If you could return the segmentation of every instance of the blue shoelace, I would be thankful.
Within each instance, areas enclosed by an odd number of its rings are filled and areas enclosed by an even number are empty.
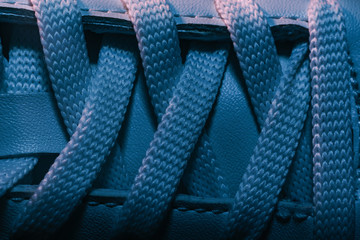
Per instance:
[[[355,190],[354,185],[355,163],[353,159],[351,70],[347,49],[344,20],[338,3],[332,0],[312,0],[308,9],[309,43],[299,43],[293,48],[287,69],[282,70],[272,34],[263,12],[253,0],[215,0],[216,9],[227,26],[248,91],[260,131],[259,138],[228,215],[228,227],[224,232],[224,238],[258,239],[270,221],[291,166],[290,182],[286,187],[291,199],[299,201],[314,201],[314,236],[318,239],[351,239],[354,235]],[[18,218],[14,232],[14,237],[44,236],[54,233],[69,217],[93,184],[103,166],[107,175],[116,176],[117,180],[105,183],[105,187],[116,188],[127,185],[127,175],[117,138],[130,99],[139,61],[132,39],[104,33],[98,63],[94,68],[89,62],[80,14],[74,0],[31,0],[39,27],[42,50],[37,38],[24,27],[14,32],[9,54],[9,62],[3,61],[0,69],[5,69],[4,92],[12,93],[48,92],[50,83],[70,138],[69,142],[57,158]],[[228,197],[229,193],[204,126],[216,99],[226,67],[230,46],[221,42],[209,45],[196,42],[191,43],[183,65],[180,47],[174,19],[165,0],[123,0],[134,27],[151,102],[158,121],[157,129],[117,221],[116,233],[150,238],[158,230],[171,205],[191,154],[195,152],[191,170],[183,181],[189,194],[207,197]],[[0,178],[0,194],[2,195],[33,168],[38,161],[35,156],[0,160],[0,171],[8,173]],[[25,33],[30,36],[25,47],[18,38]],[[115,168],[104,164],[109,159]],[[304,132],[312,131],[312,137]]]

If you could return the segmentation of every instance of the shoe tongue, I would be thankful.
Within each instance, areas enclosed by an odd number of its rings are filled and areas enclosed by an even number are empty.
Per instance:
[[[17,26],[12,28],[9,46],[9,61],[1,66],[5,74],[1,74],[4,79],[1,91],[10,94],[21,94],[41,92],[49,92],[49,82],[46,69],[38,32],[34,27],[28,26]],[[34,157],[26,157],[22,158],[18,158],[0,159],[0,197],[17,182],[30,172],[38,161],[38,159]],[[31,175],[27,181],[33,182],[32,181]]]

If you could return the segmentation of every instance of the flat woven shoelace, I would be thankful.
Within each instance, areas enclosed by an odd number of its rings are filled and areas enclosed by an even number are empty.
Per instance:
[[[78,109],[67,113],[63,111],[70,111],[69,107],[64,107],[64,105],[71,105],[72,101],[82,103],[82,99],[87,91],[69,79],[75,76],[85,79],[83,85],[86,86],[86,78],[89,78],[90,71],[84,73],[83,67],[88,68],[89,66],[87,58],[84,58],[85,44],[83,40],[81,28],[80,15],[74,3],[70,2],[45,2],[33,1],[34,7],[39,23],[39,27],[46,61],[50,77],[53,81],[53,86],[55,94],[65,104],[59,107],[65,120],[72,115],[79,116]],[[68,209],[74,208],[82,197],[88,187],[84,187],[87,183],[78,185],[78,178],[82,180],[81,175],[92,173],[94,176],[98,168],[91,164],[101,164],[101,157],[97,163],[90,162],[90,164],[82,163],[80,168],[70,170],[73,161],[66,160],[62,160],[62,155],[65,156],[68,149],[65,149],[55,162],[49,173],[42,182],[43,186],[39,188],[27,205],[28,206],[23,215],[17,223],[18,235],[30,232],[40,234],[54,231],[58,225],[65,221],[70,212]],[[62,56],[57,54],[52,54],[55,48],[60,49],[61,53],[78,52],[76,56],[70,58],[66,58],[69,69],[58,68],[62,60]],[[73,188],[67,190],[65,196],[61,196],[59,189],[54,186],[53,178],[58,178],[63,179],[63,182],[67,182],[66,187],[73,185]],[[73,204],[60,204],[56,202],[52,202],[45,205],[37,199],[42,195],[41,199],[51,198],[56,195],[58,199],[72,199]],[[197,72],[204,72],[209,71],[213,73],[214,69],[218,69],[208,62],[213,60],[210,55],[207,62],[201,64]],[[67,97],[62,98],[66,88],[72,88],[68,95],[73,95],[70,102]],[[98,150],[99,149],[81,150],[91,157],[94,152]],[[174,66],[182,66],[177,62],[166,62],[165,67]],[[224,71],[219,68],[216,79],[219,81]],[[177,54],[171,51],[165,55],[174,58]],[[203,107],[210,106],[204,105],[196,111],[206,113],[211,109],[203,111]],[[195,144],[197,137],[193,134],[187,136],[195,139],[190,140]],[[59,12],[66,12],[62,16],[67,21],[59,20],[60,15]],[[65,22],[71,22],[72,28],[67,29]],[[155,69],[160,73],[164,67],[161,65]],[[217,90],[208,96],[212,96],[214,100],[217,92]],[[61,169],[58,173],[49,174],[53,170]],[[174,41],[173,45],[179,48],[178,41]],[[85,156],[78,156],[79,160],[82,158],[87,159]],[[159,63],[162,64],[161,54],[159,54],[160,58]],[[75,35],[75,29],[81,29]],[[196,75],[196,71],[187,75]],[[67,122],[69,128],[74,125]],[[226,61],[219,61],[224,66]],[[55,218],[53,212],[59,213]],[[102,73],[108,69],[100,69]],[[98,142],[93,140],[88,140],[88,142]],[[100,127],[105,124],[97,123]],[[202,122],[206,119],[208,117],[203,117]],[[167,35],[165,39],[171,40]],[[112,54],[118,56],[118,52]],[[168,50],[165,45],[165,48],[158,48]],[[196,126],[201,130],[203,127]],[[225,56],[222,52],[218,54]],[[64,27],[66,31],[61,31]],[[154,42],[158,45],[158,40]],[[122,69],[117,69],[117,71],[122,71]],[[66,77],[61,77],[62,73]],[[165,93],[161,92],[161,97]],[[112,59],[113,62],[118,59]],[[145,65],[145,74],[147,68]],[[201,86],[200,89],[207,86]],[[59,44],[59,48],[55,47]],[[212,78],[209,74],[208,78]],[[152,88],[151,83],[149,88]],[[153,94],[150,89],[150,94]],[[189,77],[187,81],[191,80]],[[80,91],[76,90],[78,87]],[[55,165],[62,165],[61,167]],[[44,191],[45,188],[49,190]]]
[[[315,224],[314,235],[320,239],[338,238],[351,239],[354,235],[354,166],[352,146],[350,66],[348,60],[344,21],[338,3],[328,0],[312,0],[308,11],[309,19],[310,45],[301,42],[295,46],[290,57],[289,69],[281,69],[272,35],[263,13],[253,1],[216,0],[215,5],[229,31],[253,106],[260,132],[259,139],[234,199],[234,203],[229,213],[228,227],[223,237],[254,239],[259,238],[269,222],[276,206],[292,161],[296,179],[303,178],[288,187],[294,194],[294,199],[309,201],[313,195]],[[158,120],[158,127],[118,219],[116,233],[148,238],[154,235],[166,216],[191,154],[195,152],[192,166],[184,182],[190,194],[202,196],[225,197],[228,192],[204,127],[217,95],[226,66],[229,49],[227,45],[221,42],[212,45],[192,43],[183,66],[175,22],[165,0],[123,0],[133,23],[151,101]],[[71,213],[88,191],[105,161],[112,151],[115,158],[120,156],[116,139],[124,117],[136,75],[138,60],[133,43],[127,39],[113,35],[104,35],[96,69],[93,74],[90,66],[81,21],[81,15],[74,1],[68,0],[43,1],[33,0],[47,70],[58,105],[71,138],[65,149],[61,152],[18,218],[15,228],[15,237],[52,234],[68,219]],[[23,158],[25,172],[13,174],[4,180],[4,191],[10,187],[36,164],[37,158]],[[15,91],[22,82],[13,77],[7,80],[8,92]],[[39,65],[38,79],[47,79],[43,64],[35,60],[24,65]],[[41,91],[47,91],[46,84],[39,82],[35,87]],[[304,132],[312,126],[312,139],[307,138]],[[30,55],[39,51],[32,51],[27,59],[41,59]],[[19,158],[4,161],[14,164]],[[312,114],[308,114],[310,102]],[[312,152],[308,149],[312,140]],[[313,155],[313,163],[308,161]],[[313,194],[309,191],[313,186]]]
[[[351,120],[351,104],[350,67],[348,59],[344,20],[338,3],[333,0],[323,1],[313,1],[309,8],[310,56],[311,62],[313,121],[312,127],[313,139],[313,158],[315,222],[315,237],[319,239],[350,239],[354,237],[355,209],[354,171],[355,163],[353,159]]]
[[[174,89],[180,77],[182,68],[178,38],[174,20],[165,1],[140,1],[124,0],[123,2],[128,9],[128,13],[130,18],[133,23],[137,38],[149,92],[154,110],[159,122],[161,122],[161,118],[169,104]],[[189,193],[193,195],[220,197],[227,197],[228,190],[224,183],[219,169],[214,161],[215,157],[207,134],[204,132],[200,138],[193,163],[193,168],[195,172],[191,173],[189,177],[184,179],[189,179],[185,184]],[[207,181],[215,183],[210,185],[204,183],[204,177]],[[197,175],[196,170],[202,173]]]
[[[249,92],[261,130],[260,136],[252,157],[242,180],[229,216],[229,237],[252,239],[258,238],[266,226],[278,200],[278,196],[284,183],[287,172],[295,153],[305,118],[310,99],[310,87],[308,62],[305,58],[307,51],[307,45],[303,44],[294,49],[290,61],[291,69],[283,75],[277,57],[275,45],[268,25],[259,7],[251,1],[216,1],[216,6],[220,15],[228,27]],[[275,87],[280,84],[276,92]]]

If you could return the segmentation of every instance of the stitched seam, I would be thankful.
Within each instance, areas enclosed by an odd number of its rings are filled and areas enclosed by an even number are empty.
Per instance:
[[[182,212],[196,212],[201,214],[202,213],[212,213],[217,215],[227,213],[230,211],[228,210],[222,210],[216,209],[214,210],[210,209],[196,208],[180,207],[182,206],[174,208],[171,210],[176,210]],[[112,203],[96,202],[92,201],[87,203],[90,207],[91,206],[95,207],[101,205],[111,208],[115,208],[118,207],[123,206],[123,204],[117,203]],[[298,215],[301,214],[304,216],[302,218],[306,219],[307,217],[312,216],[312,215],[313,214],[300,211],[296,211],[292,210],[292,211],[288,213],[288,217],[292,217],[295,219],[299,219]],[[280,212],[284,212],[283,208],[278,210]]]
[[[227,211],[220,211],[222,210],[216,211],[215,210],[209,211],[210,210],[201,211],[204,209],[187,209],[185,210],[183,209],[176,208],[174,209],[173,210],[181,212],[189,212],[204,213],[212,213],[216,215],[221,215],[227,213],[229,212]]]
[[[116,10],[107,10],[103,9],[105,10],[99,9],[100,10],[94,9],[92,9],[80,8],[81,11],[86,12],[93,12],[108,13],[126,14],[126,11],[122,10],[124,11]]]
[[[113,10],[99,9],[95,9],[81,8],[80,10],[84,12],[86,12],[93,13],[91,12],[97,13],[95,12],[104,13],[111,13],[122,14],[126,14],[126,11]],[[174,14],[174,17],[178,18],[182,17],[187,18],[191,18],[196,19],[194,18],[203,19],[221,19],[221,18],[217,16],[207,15],[186,15]],[[271,19],[278,20],[292,20],[300,22],[306,22],[308,21],[300,18],[294,17],[270,16]],[[4,2],[0,2],[1,3],[17,5],[30,6],[32,6],[28,3],[24,3],[13,1],[6,1]]]
[[[198,213],[203,213],[210,212],[216,214],[228,213],[228,210],[215,210],[199,208],[195,208],[179,207],[175,207],[177,208],[172,208],[172,210],[177,210],[182,212],[193,211],[197,212]],[[123,206],[123,204],[121,203],[112,203],[96,202],[92,201],[87,203],[89,206],[93,206],[95,207],[101,205],[111,208]]]
[[[172,208],[172,210],[176,210],[180,212],[195,212],[200,214],[203,213],[211,213],[217,215],[219,215],[224,214],[229,212],[229,210],[218,210],[220,209],[215,210],[199,208],[191,208],[183,207],[179,206],[181,207]],[[308,213],[300,211],[296,211],[292,210],[292,211],[288,213],[288,217],[291,217],[295,219],[304,220],[313,215],[311,214],[313,213]],[[97,202],[91,201],[93,202],[87,202],[87,205],[94,207],[101,205],[102,205],[109,208],[116,208],[122,206],[123,206],[123,204],[117,203],[111,203]],[[282,213],[284,210],[279,208],[278,213],[281,211]],[[298,215],[301,216],[301,215],[304,217],[298,217]]]
[[[12,198],[9,198],[9,200],[13,202],[18,203],[29,200],[28,198],[23,198],[16,197]]]
[[[15,5],[30,6],[32,6],[28,3],[16,2],[17,1],[13,2],[15,1],[11,1],[7,2],[0,2],[1,3],[10,4]]]
[[[175,210],[181,212],[195,212],[200,214],[205,213],[213,213],[211,214],[219,215],[224,214],[230,212],[227,210],[215,210],[199,208],[198,208],[177,207],[172,209],[173,211]],[[123,206],[123,204],[117,203],[110,203],[98,202],[90,201],[86,203],[86,204],[91,207],[96,207],[101,205],[106,207],[109,208],[119,208],[119,207]],[[304,220],[308,218],[308,217],[313,215],[311,213],[297,212],[294,211],[285,215],[287,215],[287,217],[293,217],[294,219],[298,219],[297,214],[301,213],[303,217],[300,217]],[[9,198],[9,200],[14,202],[16,203],[20,203],[29,199],[25,198]],[[285,210],[281,209],[279,209],[277,215],[278,215]]]
[[[192,209],[184,207],[177,207],[179,208],[175,208],[173,209],[177,210],[181,212],[185,212],[192,211],[199,213],[205,213],[222,214],[227,213],[230,211],[222,210],[211,210],[198,208],[196,209]]]
[[[292,20],[300,22],[308,22],[307,19],[303,19],[299,17],[292,17],[276,16],[272,16],[269,18],[276,20]]]
[[[217,215],[219,215],[224,214],[230,212],[227,210],[221,210],[217,209],[217,210],[199,208],[195,208],[181,207],[182,206],[174,208],[171,210],[176,210],[180,212],[195,212],[200,214],[203,213],[211,213]],[[107,202],[109,203],[102,202],[90,201],[86,203],[84,203],[91,207],[96,207],[100,205],[110,208],[117,208],[123,206],[123,203],[115,203]],[[297,216],[298,213],[305,215],[304,219],[305,219],[313,214],[309,213],[305,213],[300,211],[298,212],[294,211],[286,215],[289,217],[299,218]],[[17,203],[21,203],[21,202],[29,200],[28,198],[23,198],[15,197],[13,198],[9,198],[10,201]],[[282,209],[278,210],[278,211],[277,215],[285,210]]]

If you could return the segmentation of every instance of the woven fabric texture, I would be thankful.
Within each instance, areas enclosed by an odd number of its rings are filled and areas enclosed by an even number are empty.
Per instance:
[[[0,54],[1,94],[27,94],[45,92],[55,95],[57,104],[70,138],[68,143],[56,159],[23,210],[19,213],[13,233],[14,238],[51,237],[69,218],[91,187],[97,186],[114,189],[130,188],[129,194],[115,223],[114,237],[156,238],[167,216],[180,185],[187,194],[203,197],[229,198],[229,190],[206,129],[206,124],[216,101],[231,51],[235,52],[260,134],[229,211],[223,238],[236,239],[259,239],[268,227],[282,192],[288,200],[314,204],[314,239],[353,239],[355,232],[355,176],[358,165],[358,114],[352,86],[355,86],[346,41],[344,19],[339,4],[334,0],[311,0],[308,11],[309,42],[295,41],[287,66],[282,69],[273,35],[263,12],[254,0],[214,0],[215,7],[228,29],[233,48],[226,42],[202,42],[194,40],[181,49],[174,19],[166,0],[123,0],[135,31],[138,48],[134,37],[106,33],[101,35],[99,56],[95,63],[90,61],[80,12],[74,0],[32,0],[40,35],[33,27],[16,26],[10,34],[7,60]],[[143,70],[149,97],[157,123],[157,128],[134,181],[129,179],[118,137],[133,90],[133,86],[139,69]],[[0,196],[31,172],[38,162],[37,156],[22,156],[0,160]]]

